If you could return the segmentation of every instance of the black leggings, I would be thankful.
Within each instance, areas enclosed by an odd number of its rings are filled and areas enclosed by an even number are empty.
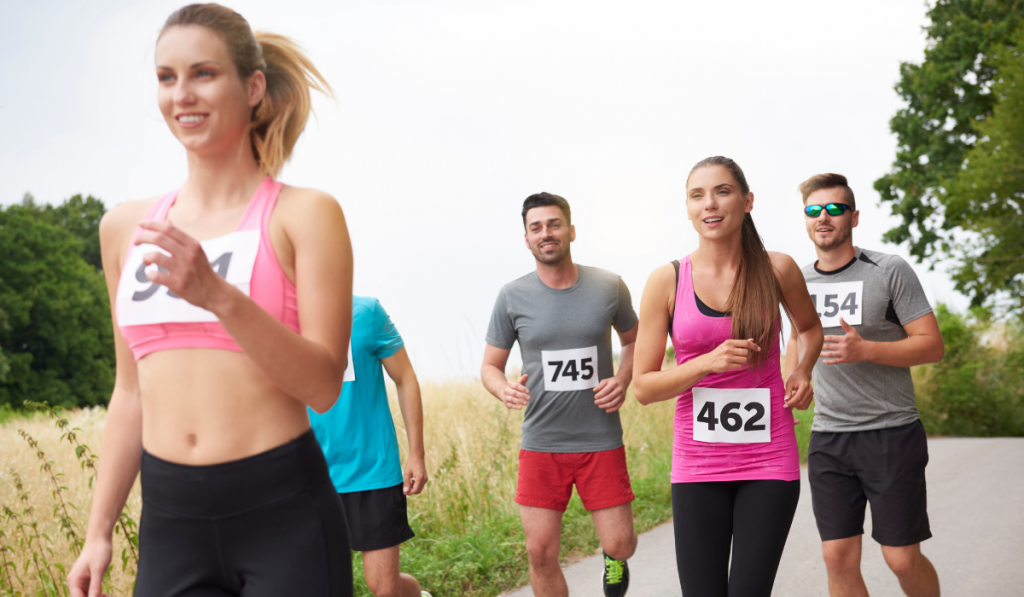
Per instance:
[[[140,558],[134,597],[278,597],[286,594],[313,597],[352,597],[353,591],[348,529],[342,505],[330,479],[321,450],[311,430],[293,441],[255,456],[217,465],[189,466],[167,462],[143,451],[141,465],[142,511],[139,535]]]
[[[683,597],[770,597],[778,567],[795,512],[800,493],[800,481],[755,480],[741,481],[674,483],[672,489],[676,558]],[[732,564],[730,570],[730,546],[732,546]]]

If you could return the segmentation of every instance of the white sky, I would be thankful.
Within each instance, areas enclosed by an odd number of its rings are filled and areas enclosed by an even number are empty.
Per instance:
[[[849,177],[862,213],[855,244],[907,256],[903,248],[881,243],[881,234],[894,224],[871,184],[889,169],[896,146],[887,124],[900,105],[894,89],[900,62],[923,59],[925,6],[921,0],[803,1],[488,1],[380,0],[356,2],[240,0],[228,3],[258,29],[267,28],[299,40],[336,90],[338,102],[315,98],[316,113],[281,179],[286,183],[323,189],[339,199],[348,217],[356,258],[355,293],[379,297],[403,335],[421,379],[478,375],[489,313],[499,286],[534,269],[532,258],[523,244],[520,211],[524,197],[543,190],[568,198],[577,230],[574,260],[620,273],[630,288],[637,310],[646,278],[654,268],[694,250],[698,240],[684,213],[684,178],[694,163],[712,154],[733,157],[743,167],[756,198],[754,217],[768,249],[790,253],[802,266],[815,258],[804,229],[797,184],[814,174],[833,170]],[[184,151],[166,128],[156,105],[153,47],[161,25],[180,0],[35,0],[6,3],[0,30],[0,204],[11,204],[30,191],[39,201],[57,203],[76,193],[93,194],[111,205],[163,193],[180,185],[187,175]],[[914,263],[931,300],[966,306],[945,274]]]

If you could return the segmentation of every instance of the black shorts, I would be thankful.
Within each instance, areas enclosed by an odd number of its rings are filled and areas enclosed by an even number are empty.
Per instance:
[[[908,425],[878,430],[838,433],[812,432],[810,440],[808,466],[813,509],[822,542],[862,535],[866,501],[870,503],[873,529],[872,536],[879,544],[894,547],[914,545],[932,536],[928,520],[925,469],[928,462],[927,440],[922,423],[918,420]]]
[[[400,544],[416,536],[408,523],[406,496],[403,492],[403,483],[392,487],[339,494],[347,515],[352,551],[371,551],[389,548]]]
[[[278,597],[286,594],[307,597],[351,597],[353,593],[351,561],[344,511],[329,477],[325,458],[311,430],[293,441],[263,453],[235,461],[207,466],[189,466],[168,462],[143,451],[141,462],[142,509],[139,533],[139,566],[134,592],[134,597]]]

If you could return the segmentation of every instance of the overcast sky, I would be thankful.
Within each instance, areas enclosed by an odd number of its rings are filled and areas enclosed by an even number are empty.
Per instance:
[[[421,379],[478,376],[488,318],[499,287],[535,268],[523,241],[520,211],[523,198],[540,190],[561,194],[571,202],[577,233],[574,261],[615,271],[628,283],[636,309],[650,271],[697,248],[697,237],[684,212],[684,179],[694,163],[712,154],[733,157],[743,167],[755,196],[754,219],[769,249],[790,253],[802,266],[814,260],[813,246],[806,236],[797,185],[813,174],[830,171],[847,175],[858,198],[862,221],[854,236],[856,245],[906,256],[905,249],[882,243],[881,234],[895,223],[871,184],[890,168],[896,146],[887,124],[901,104],[894,90],[901,62],[923,59],[926,5],[920,0],[694,2],[641,0],[618,1],[280,1],[242,0],[229,3],[257,29],[269,29],[300,41],[334,88],[339,100],[313,99],[316,112],[280,180],[289,184],[319,188],[338,198],[347,215],[355,251],[355,293],[379,297],[405,339]],[[165,18],[182,3],[159,0],[35,0],[6,4],[0,34],[0,204],[15,203],[28,191],[39,201],[57,203],[76,193],[93,194],[109,205],[158,195],[181,185],[187,175],[184,151],[167,129],[157,108],[153,58],[155,39]],[[914,263],[930,299],[965,306],[945,274]]]

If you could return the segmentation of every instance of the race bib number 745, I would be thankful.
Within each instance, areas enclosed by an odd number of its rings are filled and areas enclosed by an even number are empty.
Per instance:
[[[840,327],[839,320],[841,316],[847,324],[859,326],[862,322],[863,300],[863,281],[853,281],[851,282],[825,283],[808,283],[807,288],[816,309],[820,317],[823,327]]]
[[[738,389],[725,389],[694,387],[692,391],[693,399],[693,439],[700,442],[711,443],[767,443],[771,441],[770,389],[766,388]]]
[[[551,351],[541,351],[545,386],[545,391],[572,391],[589,389],[596,387],[599,381],[598,377],[598,351],[596,346],[586,348]]]

